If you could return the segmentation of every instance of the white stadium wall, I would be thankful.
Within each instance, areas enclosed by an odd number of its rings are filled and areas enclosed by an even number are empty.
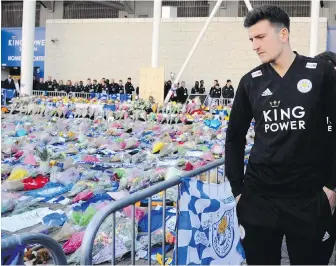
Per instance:
[[[50,76],[64,81],[68,79],[85,81],[88,77],[100,80],[102,77],[127,80],[127,77],[132,77],[133,83],[138,86],[140,68],[150,66],[151,60],[152,18],[135,19],[47,20],[46,27],[46,42],[45,77]],[[215,18],[209,27],[181,79],[186,81],[188,90],[192,87],[195,80],[203,79],[207,88],[211,87],[214,79],[218,79],[222,86],[227,79],[231,79],[235,88],[243,74],[260,64],[258,57],[252,50],[246,31],[243,27],[243,18]],[[165,67],[165,75],[168,80],[170,72],[178,73],[186,57],[205,22],[207,18],[176,18],[162,20],[160,35],[160,65]],[[291,35],[290,39],[293,49],[304,55],[309,55],[310,18],[291,18]],[[320,18],[319,27],[319,52],[325,51],[327,43],[327,18]]]

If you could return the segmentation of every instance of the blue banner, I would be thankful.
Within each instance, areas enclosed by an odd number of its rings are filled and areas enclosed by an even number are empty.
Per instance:
[[[22,28],[1,28],[1,65],[9,67],[21,67],[21,57],[22,35]],[[38,68],[35,74],[39,77],[44,77],[44,68],[45,46],[45,28],[35,28],[34,51],[34,67]]]

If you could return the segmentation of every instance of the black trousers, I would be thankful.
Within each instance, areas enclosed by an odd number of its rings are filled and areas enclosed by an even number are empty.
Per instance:
[[[245,237],[242,242],[246,255],[247,264],[252,265],[280,265],[281,259],[281,249],[284,235],[285,236],[290,263],[296,265],[328,265],[335,244],[336,226],[336,215],[332,216],[329,202],[327,197],[323,190],[310,197],[293,199],[287,199],[267,197],[251,192],[243,192],[237,206],[237,213],[239,222],[245,230]]]

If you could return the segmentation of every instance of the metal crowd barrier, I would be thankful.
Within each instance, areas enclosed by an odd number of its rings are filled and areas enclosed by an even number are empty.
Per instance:
[[[74,97],[83,98],[89,99],[93,97],[91,97],[92,95],[92,93],[77,92],[75,92],[74,95]]]
[[[92,265],[92,261],[93,257],[92,254],[95,237],[102,224],[107,217],[112,214],[112,258],[111,265],[115,265],[115,253],[116,255],[115,242],[116,216],[116,212],[128,206],[132,205],[132,232],[131,265],[135,265],[135,204],[140,201],[148,199],[148,232],[151,232],[151,222],[152,200],[152,196],[163,191],[162,204],[163,209],[162,226],[163,233],[162,236],[162,260],[165,266],[166,252],[165,248],[166,234],[166,190],[175,186],[178,188],[178,196],[180,193],[180,185],[182,178],[193,177],[200,178],[202,174],[207,173],[206,178],[208,183],[210,183],[210,171],[216,169],[217,173],[215,178],[218,184],[218,175],[220,168],[224,166],[224,159],[219,159],[195,170],[187,172],[183,175],[172,178],[153,185],[143,190],[141,190],[121,200],[112,203],[98,211],[89,224],[85,232],[81,247],[81,265]],[[148,265],[151,265],[151,235],[148,239],[148,250],[147,248]],[[176,226],[178,223],[179,203],[177,201],[176,206]],[[175,244],[177,247],[178,239],[178,230],[176,230]],[[177,249],[175,249],[175,257],[178,258]],[[223,177],[224,175],[224,168],[223,169]],[[175,262],[178,266],[178,261]]]
[[[35,96],[39,96],[44,95],[47,93],[45,91],[35,90],[33,90],[33,95]]]
[[[48,91],[47,94],[48,96],[55,97],[64,97],[68,95],[66,92],[58,91]]]
[[[226,106],[233,103],[233,98],[221,98],[222,105],[225,106]]]
[[[67,265],[66,257],[62,248],[55,240],[48,236],[42,234],[26,233],[21,234],[15,234],[5,238],[2,238],[1,241],[2,265],[4,262],[4,256],[7,250],[10,253],[7,255],[14,255],[10,252],[20,247],[25,247],[31,244],[36,244],[40,245],[48,250],[52,258],[55,265]],[[25,264],[23,259],[25,254],[19,254],[15,265],[23,265]]]

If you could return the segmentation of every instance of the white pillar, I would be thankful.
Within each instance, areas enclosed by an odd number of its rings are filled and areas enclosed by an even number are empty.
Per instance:
[[[176,77],[174,81],[174,84],[177,84],[179,81],[181,77],[191,58],[203,37],[203,36],[207,29],[210,23],[217,12],[223,0],[218,0],[210,15],[207,20],[200,33],[198,37],[190,51],[183,65],[182,66],[180,71]],[[168,93],[165,99],[165,103],[168,103],[170,98],[172,94],[171,90],[170,93]]]
[[[252,10],[252,6],[249,0],[244,0],[245,3],[249,12],[250,11]]]
[[[320,1],[318,0],[311,0],[311,22],[310,41],[310,57],[313,57],[317,55],[318,51],[318,35],[319,19]]]
[[[218,0],[210,15],[202,29],[198,37],[188,55],[184,63],[174,82],[177,84],[190,60],[195,51],[203,37],[203,36],[207,29],[210,23],[217,12],[222,2],[222,0]]]
[[[160,26],[162,7],[162,0],[154,0],[153,20],[153,25],[152,44],[152,57],[151,66],[154,67],[159,67],[159,55],[160,35]]]
[[[23,11],[22,34],[22,39],[21,62],[21,95],[31,95],[32,93],[33,78],[34,66],[34,50],[35,28],[35,20],[36,4],[36,0],[23,0]]]

